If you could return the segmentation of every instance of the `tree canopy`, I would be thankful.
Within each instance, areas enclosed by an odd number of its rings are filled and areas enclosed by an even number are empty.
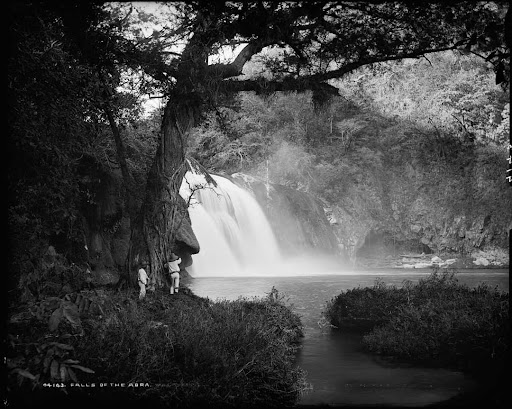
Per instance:
[[[187,82],[184,92],[195,93],[208,90],[206,101],[213,102],[221,94],[244,90],[267,92],[286,90],[315,90],[318,95],[336,92],[328,84],[328,80],[338,78],[362,66],[378,62],[419,57],[432,52],[455,49],[479,54],[494,66],[497,82],[507,84],[509,75],[509,70],[505,20],[506,6],[504,2],[364,2],[324,1],[302,2],[259,1],[255,2],[222,2],[150,3],[151,7],[136,5],[110,3],[110,22],[98,25],[85,37],[74,20],[83,14],[66,12],[68,25],[90,59],[109,65],[122,63],[143,69],[148,76],[143,89],[148,90],[155,80],[165,92]],[[249,78],[243,75],[244,64],[255,56],[261,55],[264,51],[265,71]],[[233,57],[229,62],[220,62],[217,57],[220,51],[228,49]]]

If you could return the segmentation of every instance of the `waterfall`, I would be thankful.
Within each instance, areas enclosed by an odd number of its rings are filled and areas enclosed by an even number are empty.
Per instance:
[[[279,247],[267,219],[259,205],[250,193],[239,187],[227,179],[220,176],[212,176],[218,186],[208,185],[203,175],[188,171],[185,177],[180,190],[180,194],[186,201],[190,199],[189,212],[194,232],[200,244],[200,253],[193,256],[193,265],[186,269],[194,276],[226,276],[267,275],[274,270],[281,262]]]
[[[191,220],[192,227],[200,245],[200,253],[192,255],[193,264],[186,270],[194,277],[249,276],[293,276],[325,274],[340,274],[340,264],[336,259],[325,255],[319,256],[317,251],[303,250],[300,256],[295,256],[285,259],[280,255],[279,246],[271,227],[261,207],[250,193],[224,177],[211,175],[217,186],[207,183],[204,174],[195,172],[192,165],[183,180],[179,193],[189,204],[188,210]]]

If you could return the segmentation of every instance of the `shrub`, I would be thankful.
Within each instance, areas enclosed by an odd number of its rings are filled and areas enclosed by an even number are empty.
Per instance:
[[[299,318],[284,305],[275,289],[265,299],[244,299],[214,302],[191,296],[170,297],[157,293],[141,303],[130,302],[123,308],[111,308],[105,315],[102,322],[80,347],[81,357],[85,365],[95,369],[96,373],[92,378],[97,382],[128,382],[149,383],[149,388],[113,391],[119,394],[132,394],[134,399],[142,399],[178,407],[185,407],[208,404],[208,407],[261,406],[290,406],[294,404],[305,384],[304,372],[293,366],[296,343],[303,334]],[[112,390],[104,390],[106,394],[112,394]]]
[[[508,323],[508,296],[486,286],[482,285],[474,289],[461,286],[451,292],[451,298],[445,288],[438,292],[439,296],[431,299],[423,298],[421,302],[403,306],[396,316],[392,317],[387,324],[377,328],[363,337],[363,342],[369,350],[382,354],[421,361],[437,360],[446,365],[474,371],[485,366],[493,366],[506,356],[510,339],[510,327]]]
[[[363,336],[363,344],[368,350],[394,358],[400,358],[422,362],[434,362],[442,366],[455,367],[472,372],[476,374],[486,368],[501,368],[503,362],[509,358],[510,335],[508,294],[502,293],[484,284],[472,289],[465,285],[459,284],[454,273],[442,273],[434,272],[428,277],[420,280],[415,286],[406,281],[401,289],[394,286],[387,287],[381,282],[377,282],[372,288],[359,288],[345,291],[329,302],[324,313],[331,323],[339,327],[344,327],[357,325],[371,331]]]
[[[380,325],[388,321],[398,310],[403,305],[407,302],[407,290],[397,288],[394,286],[388,287],[378,279],[372,287],[358,288],[350,289],[343,292],[329,301],[323,313],[332,325],[339,327],[348,327],[364,329],[370,329],[377,325]]]
[[[7,337],[5,362],[8,370],[7,379],[7,388],[8,396],[21,396],[41,391],[45,384],[51,383],[78,382],[82,380],[84,373],[93,374],[93,370],[84,366],[77,358],[77,352],[73,344],[84,335],[80,314],[86,317],[90,314],[84,310],[90,306],[90,299],[79,292],[74,301],[68,293],[64,298],[54,297],[47,297],[37,302],[31,302],[10,311],[10,316],[7,325],[8,332]]]

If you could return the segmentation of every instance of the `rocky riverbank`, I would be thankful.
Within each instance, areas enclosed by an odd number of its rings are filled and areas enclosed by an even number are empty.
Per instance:
[[[369,255],[364,255],[355,259],[355,267],[364,268],[399,268],[410,269],[433,268],[462,268],[466,269],[471,268],[507,268],[509,265],[509,256],[503,249],[493,249],[486,251],[478,250],[469,255],[463,255],[450,253],[442,254],[409,253],[395,254],[376,253]]]

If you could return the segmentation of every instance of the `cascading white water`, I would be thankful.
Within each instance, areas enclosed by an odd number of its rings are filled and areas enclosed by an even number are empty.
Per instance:
[[[271,228],[261,208],[251,194],[237,186],[227,179],[219,176],[213,176],[218,186],[208,185],[203,175],[198,174],[188,171],[185,177],[180,190],[181,195],[186,201],[191,197],[189,211],[194,232],[200,244],[200,253],[193,256],[193,265],[187,269],[194,277],[207,276],[269,275],[281,261],[278,245]]]
[[[193,264],[186,270],[194,277],[251,276],[291,276],[327,274],[340,274],[340,265],[335,259],[325,256],[319,257],[311,253],[286,259],[281,256],[278,244],[266,216],[253,196],[227,179],[220,176],[212,176],[217,183],[216,187],[207,183],[204,175],[190,171],[185,175],[179,194],[191,204],[188,208],[193,230],[200,244],[200,252],[192,256]]]

